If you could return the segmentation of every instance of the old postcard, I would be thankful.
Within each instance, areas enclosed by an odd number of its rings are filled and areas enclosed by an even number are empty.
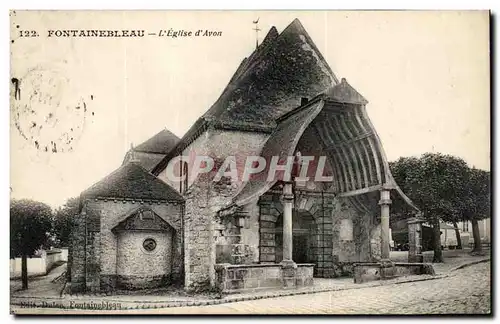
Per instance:
[[[490,151],[490,12],[482,11],[41,11],[10,10],[10,195],[10,310],[16,314],[491,314]]]

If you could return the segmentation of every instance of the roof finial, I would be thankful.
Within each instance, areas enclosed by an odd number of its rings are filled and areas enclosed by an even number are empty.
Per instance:
[[[258,33],[261,29],[258,28],[258,24],[260,17],[258,17],[257,20],[253,21],[253,24],[255,24],[255,28],[253,30],[257,31],[256,32],[256,50],[258,47]]]

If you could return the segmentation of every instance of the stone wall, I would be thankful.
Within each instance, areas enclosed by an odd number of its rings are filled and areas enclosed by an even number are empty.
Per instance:
[[[185,281],[186,289],[195,291],[206,289],[215,284],[215,268],[216,260],[237,263],[244,263],[251,262],[258,257],[250,246],[255,246],[255,240],[249,232],[249,228],[240,229],[232,218],[222,219],[217,217],[218,211],[230,204],[232,198],[242,185],[240,179],[233,179],[223,178],[217,183],[212,181],[214,173],[204,176],[200,176],[194,181],[190,180],[188,191],[184,193],[186,201],[185,208],[185,239],[184,243],[185,255]],[[211,156],[219,166],[229,156],[235,156],[238,170],[242,170],[244,160],[247,156],[259,154],[263,143],[268,135],[264,134],[234,131],[225,131],[211,129],[200,136],[184,150],[183,155],[188,156],[194,154]],[[164,172],[159,177],[165,177]]]
[[[260,197],[259,204],[260,208],[259,229],[259,236],[260,240],[259,247],[259,257],[261,263],[272,263],[276,262],[276,251],[277,245],[275,231],[277,221],[281,214],[282,214],[283,208],[278,195],[264,195]]]
[[[85,255],[86,233],[85,216],[81,215],[75,215],[73,218],[73,226],[71,234],[71,245],[70,252],[71,252],[68,264],[68,268],[70,269],[70,287],[72,292],[82,292],[86,290],[85,277],[85,261],[86,257]]]
[[[313,264],[298,264],[296,268],[284,268],[278,264],[242,265],[216,264],[216,288],[223,293],[235,293],[276,288],[295,288],[313,285]]]
[[[173,262],[172,255],[172,249],[173,229],[165,232],[127,231],[121,232],[117,234],[117,262],[116,266],[117,282],[117,287],[123,289],[151,288],[166,285],[171,282],[171,278],[172,270],[171,266]],[[149,238],[155,240],[156,244],[156,248],[150,252],[145,250],[143,246],[144,240]]]
[[[83,202],[84,206],[82,214],[75,216],[75,222],[72,234],[71,263],[71,290],[75,292],[84,291],[108,291],[116,288],[117,275],[118,236],[111,231],[117,224],[127,218],[130,213],[142,206],[148,207],[174,229],[172,255],[172,282],[183,283],[183,252],[182,248],[181,213],[182,205],[165,201],[144,201],[105,199],[88,199]],[[127,268],[136,269],[145,265],[139,256],[138,258],[130,258],[130,262],[121,264]],[[119,271],[129,271],[120,267]]]
[[[311,196],[304,192],[296,193],[295,204],[296,211],[306,211],[313,215],[316,229],[310,231],[311,249],[313,250],[311,262],[315,262],[315,276],[328,278],[352,274],[352,263],[357,262],[365,262],[373,260],[370,238],[376,239],[378,245],[380,241],[380,235],[373,231],[373,214],[362,212],[353,207],[347,198],[324,196]],[[281,217],[282,208],[278,193],[264,195],[259,199],[260,211],[260,241],[259,250],[261,263],[272,263],[281,261],[282,242],[280,240],[281,236],[276,234],[277,224]]]
[[[231,131],[215,129],[211,129],[206,131],[193,141],[190,145],[186,147],[182,153],[183,156],[191,156],[195,155],[204,156],[208,156],[223,161],[229,156],[235,156],[238,170],[242,171],[247,156],[259,155],[263,145],[269,136],[269,134],[237,131]],[[167,179],[166,169],[158,175],[158,177],[179,191],[179,183]],[[192,179],[189,176],[188,187],[199,181],[196,179]],[[235,179],[234,185],[238,188],[242,185],[241,179]],[[188,170],[188,174],[191,175],[191,170]],[[241,177],[241,172],[239,172],[239,177]]]
[[[378,280],[383,280],[412,275],[436,275],[432,265],[433,264],[419,263],[388,263],[386,264],[378,262],[367,262],[365,263],[358,263],[354,264],[354,283],[360,283]]]

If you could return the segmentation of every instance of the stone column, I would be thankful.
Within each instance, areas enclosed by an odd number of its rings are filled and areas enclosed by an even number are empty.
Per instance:
[[[293,263],[292,257],[293,247],[293,233],[292,224],[293,202],[294,196],[292,190],[292,182],[288,183],[285,183],[283,187],[283,197],[282,195],[283,203],[283,263]]]
[[[408,262],[413,263],[423,263],[422,244],[422,224],[424,220],[417,218],[411,218],[407,220],[408,229],[409,247]]]
[[[297,264],[293,260],[292,254],[293,250],[293,229],[292,225],[293,203],[294,197],[292,187],[292,182],[284,183],[282,199],[283,203],[283,259],[281,263],[282,270],[281,268],[283,288],[297,288]]]
[[[390,260],[390,244],[389,229],[390,205],[392,202],[390,198],[390,190],[384,188],[381,191],[381,198],[379,204],[381,207],[381,260]]]

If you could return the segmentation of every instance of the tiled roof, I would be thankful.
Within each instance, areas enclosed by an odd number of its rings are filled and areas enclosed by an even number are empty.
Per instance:
[[[298,19],[295,19],[280,35],[276,29],[272,27],[258,48],[247,58],[243,59],[227,86],[219,98],[205,114],[197,120],[171,152],[151,171],[155,174],[159,174],[166,166],[169,160],[178,154],[208,127],[263,132],[271,133],[277,126],[276,119],[280,117],[301,105],[301,98],[312,98],[339,83],[339,81]]]
[[[138,152],[134,149],[130,149],[127,153],[124,159],[123,164],[125,164],[133,160],[134,160],[138,163],[145,169],[150,173],[154,168],[165,156],[165,154],[152,153],[142,152]]]
[[[168,130],[164,129],[149,139],[142,143],[138,145],[134,148],[135,151],[151,153],[162,154],[166,154],[178,143],[180,139],[174,134]]]
[[[136,162],[128,162],[82,193],[82,197],[86,198],[97,197],[124,198],[162,200],[183,202],[183,198],[177,191],[150,173]]]
[[[279,36],[274,26],[269,32],[262,44],[255,50],[249,58],[244,60],[223,93],[213,106],[203,115],[204,119],[209,120],[221,127],[263,129],[276,127],[276,119],[282,115],[299,106],[302,97],[312,98],[339,82],[298,19],[295,19]]]

